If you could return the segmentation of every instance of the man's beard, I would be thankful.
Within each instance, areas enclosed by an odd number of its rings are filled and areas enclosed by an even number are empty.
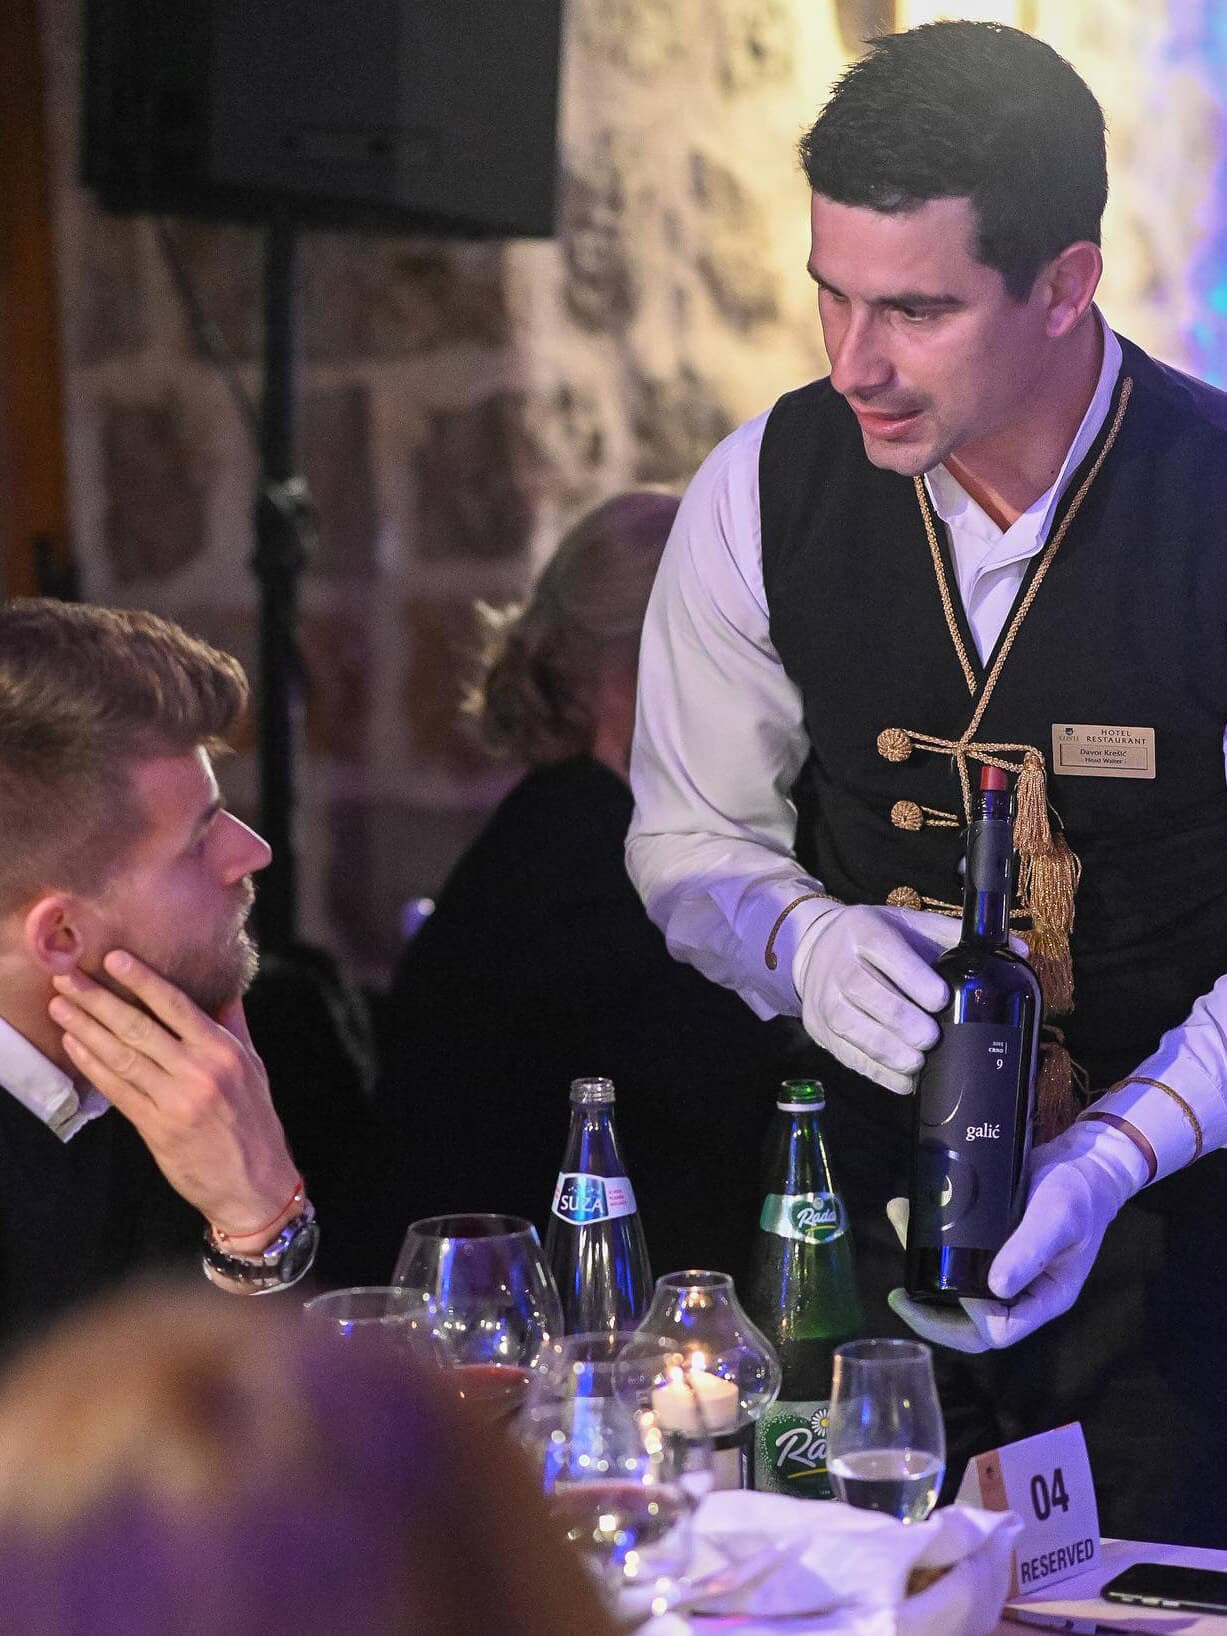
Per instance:
[[[118,929],[109,947],[127,950],[180,990],[202,1011],[214,1018],[248,991],[258,971],[259,952],[246,924],[254,899],[254,889],[249,879],[243,883],[241,902],[222,933],[205,943],[192,945],[181,942],[171,950],[158,948],[128,928]],[[128,1002],[146,1011],[150,1009],[124,986],[101,969],[89,974]]]
[[[215,1017],[236,999],[246,994],[257,973],[259,958],[255,942],[245,927],[240,927],[222,954],[213,946],[181,951],[157,968],[166,979],[180,989],[207,1015]]]

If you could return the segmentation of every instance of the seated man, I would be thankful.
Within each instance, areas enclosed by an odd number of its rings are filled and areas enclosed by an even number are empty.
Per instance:
[[[238,662],[151,614],[29,600],[0,607],[0,1221],[0,1338],[6,1339],[140,1265],[201,1254],[210,1280],[235,1293],[285,1287],[311,1265],[318,1231],[243,1019],[242,997],[257,959],[245,926],[254,896],[250,876],[270,861],[266,844],[223,808],[211,761],[245,707],[248,683]]]

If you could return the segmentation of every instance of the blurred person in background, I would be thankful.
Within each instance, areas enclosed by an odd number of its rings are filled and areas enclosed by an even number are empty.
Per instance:
[[[242,1002],[257,962],[246,925],[255,895],[251,876],[270,861],[267,844],[225,809],[212,764],[247,706],[248,684],[238,661],[152,614],[33,599],[0,606],[0,1226],[0,1340],[10,1338],[143,1264],[192,1261],[229,1292],[252,1293],[286,1286],[310,1267],[318,1231],[245,1023]]]
[[[330,1636],[347,1628],[368,1636],[577,1636],[606,1636],[612,1629],[581,1562],[562,1539],[511,1443],[468,1421],[463,1405],[397,1355],[310,1333],[281,1302],[244,1309],[186,1290],[156,1286],[124,1294],[72,1317],[19,1358],[0,1387],[0,1631],[9,1636],[288,1636]]]
[[[741,1275],[758,1217],[758,1154],[779,1078],[802,1070],[803,1034],[789,1021],[761,1022],[737,999],[671,959],[626,876],[623,849],[633,801],[627,780],[641,622],[678,501],[659,492],[631,492],[609,500],[574,525],[546,565],[524,607],[486,615],[491,638],[481,681],[470,704],[485,744],[529,766],[448,880],[434,912],[404,950],[389,999],[389,1064],[380,1095],[394,1179],[392,1241],[412,1215],[476,1207],[520,1214],[544,1228],[567,1135],[569,1082],[579,1075],[608,1076],[616,1086],[618,1127],[656,1272],[700,1264]],[[391,1241],[369,1274],[386,1276],[397,1246]]]

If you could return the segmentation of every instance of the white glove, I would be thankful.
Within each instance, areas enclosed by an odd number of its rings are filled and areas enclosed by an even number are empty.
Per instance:
[[[1000,1299],[967,1299],[960,1303],[962,1310],[914,1301],[900,1288],[888,1296],[891,1309],[925,1340],[961,1351],[978,1352],[1010,1346],[1073,1305],[1083,1286],[1108,1226],[1120,1208],[1147,1181],[1147,1163],[1128,1136],[1103,1122],[1081,1121],[1032,1153],[1028,1201],[1019,1226],[996,1255],[989,1272],[989,1286]],[[889,1202],[886,1211],[902,1243],[906,1236],[909,1203],[900,1197]]]
[[[961,920],[929,911],[867,905],[839,905],[825,912],[803,938],[794,961],[794,980],[802,1006],[802,1021],[811,1038],[847,1066],[897,1094],[910,1094],[925,1052],[936,1043],[940,1033],[933,1016],[948,1000],[947,984],[931,969],[936,958],[959,941]]]

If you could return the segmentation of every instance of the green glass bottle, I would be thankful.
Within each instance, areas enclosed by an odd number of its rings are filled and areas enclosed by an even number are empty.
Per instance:
[[[833,1179],[819,1122],[825,1095],[817,1080],[784,1081],[765,1152],[763,1205],[753,1255],[746,1310],[777,1350],[783,1372],[779,1398],[756,1424],[754,1482],[757,1489],[816,1498],[832,1497],[827,1470],[826,1437],[834,1347],[858,1334],[862,1324],[846,1213]]]

